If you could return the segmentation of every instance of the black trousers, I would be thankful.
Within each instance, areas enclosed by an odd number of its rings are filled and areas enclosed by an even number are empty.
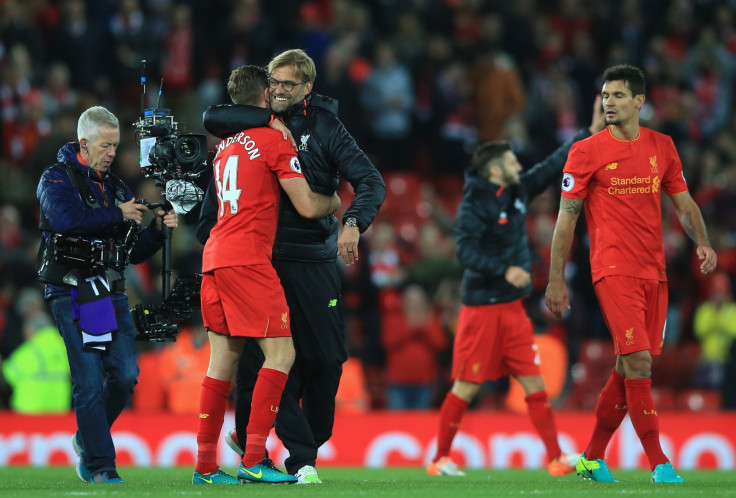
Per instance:
[[[342,365],[347,359],[341,289],[336,263],[312,263],[278,260],[273,263],[282,283],[291,317],[291,328],[296,354],[296,360],[290,372],[275,422],[275,431],[289,453],[285,463],[287,472],[293,474],[305,465],[315,466],[318,448],[331,437],[334,423],[335,399],[342,371]],[[235,417],[238,442],[244,447],[253,391],[258,371],[264,362],[264,356],[255,340],[249,338],[240,359],[236,375],[236,404]]]

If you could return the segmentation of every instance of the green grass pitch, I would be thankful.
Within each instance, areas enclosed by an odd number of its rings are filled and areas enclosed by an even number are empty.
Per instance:
[[[686,482],[680,485],[654,485],[649,483],[649,472],[611,469],[619,483],[597,483],[583,480],[573,474],[562,477],[551,477],[543,470],[469,470],[467,477],[428,477],[421,468],[399,468],[377,469],[329,467],[319,469],[323,485],[284,485],[250,484],[234,486],[191,485],[192,468],[120,468],[119,472],[126,482],[118,485],[94,485],[81,482],[72,467],[2,467],[0,471],[0,496],[77,497],[93,496],[98,497],[214,497],[245,496],[249,498],[316,497],[323,498],[378,497],[415,498],[452,498],[522,496],[549,497],[579,497],[592,498],[614,496],[660,497],[736,496],[736,472],[708,471],[680,471]],[[235,469],[224,468],[227,473],[234,473]]]

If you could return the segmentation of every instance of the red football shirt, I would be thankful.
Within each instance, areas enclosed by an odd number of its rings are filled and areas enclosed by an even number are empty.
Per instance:
[[[590,255],[593,283],[607,275],[622,275],[666,281],[661,205],[661,192],[671,195],[687,191],[678,154],[670,137],[642,127],[638,139],[626,141],[615,138],[608,127],[585,140],[575,143],[569,152],[562,183],[562,196],[572,199],[585,198],[584,205],[590,240]]]
[[[252,128],[222,140],[218,146],[213,165],[219,207],[217,223],[211,231],[203,252],[202,268],[204,272],[223,267],[270,263],[277,225],[280,193],[279,178],[303,177],[296,151],[289,141],[284,140],[281,133],[269,128]]]

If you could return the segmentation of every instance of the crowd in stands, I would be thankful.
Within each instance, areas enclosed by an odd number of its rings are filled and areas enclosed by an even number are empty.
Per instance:
[[[432,408],[447,389],[453,331],[459,305],[460,268],[454,256],[452,225],[463,182],[463,171],[476,144],[507,138],[523,166],[532,166],[587,123],[604,68],[624,62],[642,67],[647,77],[647,101],[641,112],[643,125],[673,136],[690,190],[703,213],[719,263],[718,275],[701,276],[692,246],[668,202],[663,211],[670,298],[664,354],[655,364],[654,381],[659,408],[736,408],[736,315],[733,291],[736,278],[736,8],[734,0],[622,0],[614,3],[585,0],[283,0],[275,2],[264,0],[0,0],[0,357],[5,382],[0,382],[0,406],[19,410],[16,397],[28,396],[13,383],[34,373],[18,368],[16,358],[46,342],[49,354],[60,345],[50,338],[47,310],[38,309],[35,262],[38,245],[36,186],[43,169],[54,162],[59,146],[76,139],[76,118],[89,105],[105,105],[121,119],[122,141],[113,169],[137,194],[154,203],[161,189],[140,173],[133,125],[144,107],[166,106],[188,132],[204,133],[200,113],[210,105],[228,102],[224,84],[231,70],[243,64],[266,64],[272,55],[286,48],[303,47],[318,64],[314,91],[338,99],[340,118],[385,177],[388,196],[373,226],[361,238],[360,264],[343,268],[350,361],[339,406],[354,410],[401,407]],[[562,322],[546,312],[543,300],[559,191],[552,188],[532,204],[528,227],[534,255],[533,292],[526,302],[538,332],[555,341],[562,380],[557,405],[572,409],[591,409],[599,392],[595,358],[609,358],[610,339],[593,294],[585,236],[577,237],[568,274],[573,308]],[[193,390],[192,378],[200,379],[208,354],[200,323],[188,323],[176,344],[141,344],[141,379],[133,406],[184,412],[197,409],[179,395]],[[200,270],[202,248],[193,236],[197,209],[183,219],[173,237],[174,273],[188,276]],[[155,261],[126,270],[132,304],[161,300],[160,269]],[[479,407],[501,407],[509,385],[488,385]],[[141,61],[145,59],[146,97],[142,100]],[[351,197],[350,186],[342,185],[343,209]],[[61,366],[53,364],[53,379],[64,375]],[[47,410],[69,409],[61,403]]]

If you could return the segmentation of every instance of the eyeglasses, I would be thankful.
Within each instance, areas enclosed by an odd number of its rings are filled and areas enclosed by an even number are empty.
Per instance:
[[[285,81],[280,81],[276,79],[268,77],[268,83],[270,88],[275,90],[280,84],[285,92],[291,92],[296,86],[305,84],[303,82]]]

